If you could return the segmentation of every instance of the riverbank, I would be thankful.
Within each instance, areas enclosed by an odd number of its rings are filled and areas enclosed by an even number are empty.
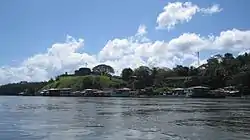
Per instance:
[[[21,96],[42,96],[63,97],[122,97],[143,98],[225,98],[227,97],[242,98],[247,96],[243,95],[238,91],[233,91],[229,92],[226,90],[209,90],[209,88],[208,87],[196,86],[197,87],[183,88],[174,88],[170,91],[166,92],[154,92],[152,88],[137,90],[133,90],[129,88],[111,89],[106,89],[102,90],[98,89],[87,89],[80,91],[74,91],[70,88],[66,88],[56,89],[55,88],[44,90],[31,94],[27,94],[24,92],[19,93],[18,95]],[[230,93],[235,93],[233,94]]]

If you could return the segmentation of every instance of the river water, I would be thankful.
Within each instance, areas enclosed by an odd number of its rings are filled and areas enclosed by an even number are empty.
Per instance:
[[[0,96],[0,139],[3,140],[83,140],[146,140],[150,139],[155,140],[246,140],[250,140],[250,100],[244,99],[197,99],[145,98],[95,98],[47,97],[10,97]]]

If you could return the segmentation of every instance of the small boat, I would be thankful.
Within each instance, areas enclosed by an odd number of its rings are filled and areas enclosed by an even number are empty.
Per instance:
[[[25,94],[25,92],[21,92],[17,94],[20,96],[24,96]]]
[[[80,93],[82,94],[82,95],[86,97],[96,97],[99,93],[98,94],[98,89],[86,89]]]
[[[233,86],[227,86],[229,87],[224,87],[223,90],[226,95],[230,97],[241,97],[240,91],[238,90]]]

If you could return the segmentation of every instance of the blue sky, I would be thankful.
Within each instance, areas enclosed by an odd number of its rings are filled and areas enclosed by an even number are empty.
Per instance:
[[[140,24],[146,27],[146,33],[140,36],[148,39],[150,41],[140,43],[147,46],[147,43],[152,45],[159,41],[164,41],[166,46],[170,46],[168,43],[186,33],[192,33],[208,40],[209,35],[223,38],[219,33],[226,32],[234,37],[235,35],[239,36],[239,40],[248,40],[249,20],[248,16],[250,1],[246,0],[237,1],[219,0],[193,0],[189,1],[196,10],[188,21],[184,20],[176,23],[172,29],[168,30],[165,23],[163,28],[157,29],[158,24],[157,17],[164,12],[163,8],[167,6],[171,3],[176,5],[177,1],[159,0],[128,0],[124,1],[106,0],[52,0],[9,0],[7,1],[0,1],[0,15],[1,19],[0,26],[0,50],[1,54],[0,65],[0,76],[2,74],[2,83],[11,82],[17,80],[42,80],[50,77],[62,71],[72,71],[69,67],[75,68],[81,66],[83,62],[72,62],[74,59],[67,61],[60,58],[60,67],[52,68],[48,68],[44,65],[33,62],[28,67],[25,63],[31,59],[35,58],[39,54],[44,56],[38,59],[44,58],[49,62],[48,49],[51,49],[53,45],[63,44],[68,45],[65,41],[68,35],[72,36],[74,45],[81,42],[78,41],[79,37],[85,41],[83,47],[77,47],[77,50],[73,50],[71,58],[77,56],[84,60],[90,57],[95,60],[87,61],[93,65],[102,62],[106,62],[116,68],[126,65],[123,61],[125,55],[136,56],[135,60],[138,59],[138,63],[147,65],[149,60],[158,60],[156,63],[162,59],[174,62],[174,56],[154,58],[159,55],[155,53],[144,56],[134,52],[142,52],[146,47],[141,50],[132,47],[131,49],[135,49],[130,53],[124,53],[120,52],[121,56],[112,56],[117,52],[109,53],[118,48],[119,51],[128,50],[126,47],[136,46],[138,43],[124,41],[134,37]],[[223,49],[207,49],[203,44],[201,48],[201,58],[204,59],[215,53],[228,51],[237,54],[241,51],[248,50],[246,45],[248,41],[241,44],[231,44],[233,47],[242,48],[230,50],[230,46],[226,47],[223,41],[219,42],[214,39],[212,45],[216,48],[223,46]],[[21,72],[26,73],[31,70],[36,73],[35,69],[43,72],[43,77],[33,78],[37,76],[27,74],[24,77],[16,76],[14,72]],[[200,9],[205,8],[210,9],[214,5],[220,6],[218,11],[208,14]],[[187,60],[183,60],[184,56],[177,58],[182,60],[177,63],[188,65],[195,59]],[[109,40],[114,42],[116,38],[118,45],[105,48]],[[132,62],[126,66],[136,67],[137,62]],[[192,49],[188,52],[183,51],[184,54],[194,54]],[[169,67],[174,65],[166,63],[159,65]],[[180,0],[179,3],[183,4],[187,1]],[[49,65],[57,65],[59,61]],[[231,31],[236,28],[238,31]],[[7,82],[6,79],[13,79]],[[168,19],[167,15],[163,18]],[[7,71],[6,68],[12,69]],[[217,46],[213,44],[221,44]],[[154,48],[150,50],[154,52]],[[111,56],[106,58],[103,56]]]

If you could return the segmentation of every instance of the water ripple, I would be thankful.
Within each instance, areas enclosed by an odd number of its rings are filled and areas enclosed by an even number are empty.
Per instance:
[[[198,139],[207,140],[215,139],[220,140],[235,139],[239,140],[250,139],[250,103],[248,100],[236,99],[175,99],[146,98],[144,99],[136,98],[60,98],[36,97],[32,98],[26,97],[3,97],[0,98],[0,133],[1,139],[38,140],[44,139],[63,140],[117,140],[121,139],[128,140],[194,140]]]

